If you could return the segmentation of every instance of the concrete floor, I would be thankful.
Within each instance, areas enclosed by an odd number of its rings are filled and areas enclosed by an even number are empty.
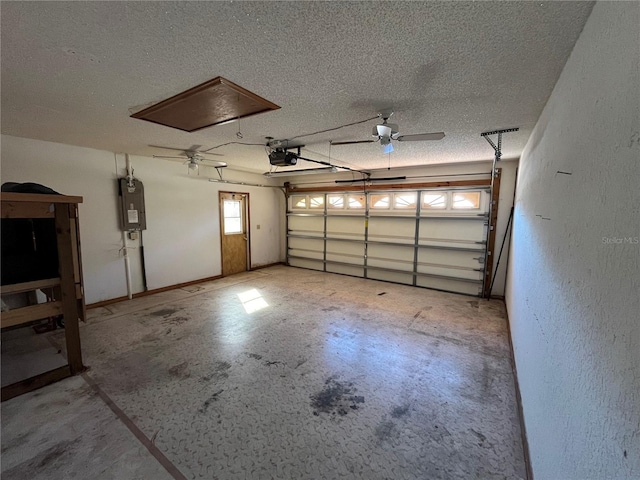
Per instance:
[[[45,335],[36,334],[32,328],[18,328],[11,330],[5,330],[0,333],[2,366],[1,373],[1,383],[3,387],[68,364],[65,356],[58,353],[59,348],[55,348]]]
[[[166,478],[213,479],[514,479],[526,477],[503,302],[493,301],[313,271],[278,266],[91,310],[89,322],[81,328],[85,363],[92,368],[84,376],[69,379],[2,404],[2,479],[162,479]],[[51,340],[63,347],[63,332],[51,332]]]

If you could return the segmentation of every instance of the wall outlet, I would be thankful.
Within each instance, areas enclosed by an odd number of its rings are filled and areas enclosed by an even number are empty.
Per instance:
[[[261,226],[258,224],[256,227],[257,230],[260,230]]]

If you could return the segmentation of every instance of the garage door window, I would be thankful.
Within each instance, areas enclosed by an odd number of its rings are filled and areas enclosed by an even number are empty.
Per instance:
[[[343,209],[345,205],[344,196],[342,195],[328,195],[327,200],[327,207],[330,209]]]
[[[422,200],[422,209],[445,209],[447,205],[447,198],[446,193],[430,193],[424,192]]]
[[[324,208],[324,196],[310,196],[309,199],[309,208],[314,209],[320,209]]]
[[[371,194],[370,199],[370,207],[374,209],[389,209],[391,202],[391,196],[388,194]]]
[[[400,209],[405,210],[412,209],[416,209],[417,201],[417,192],[407,192],[403,193],[398,193],[394,194],[394,209]]]
[[[291,200],[292,208],[297,209],[306,209],[307,207],[307,196],[305,195],[303,196],[297,195],[291,197]]]
[[[476,191],[477,192],[453,192],[453,209],[462,210],[472,210],[480,208],[480,192]]]
[[[351,209],[363,209],[365,208],[366,200],[364,195],[349,195],[348,198],[348,208]]]

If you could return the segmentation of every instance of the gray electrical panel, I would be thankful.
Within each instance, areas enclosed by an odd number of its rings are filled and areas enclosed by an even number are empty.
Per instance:
[[[146,218],[144,202],[144,190],[142,182],[136,179],[129,181],[125,178],[119,178],[119,194],[121,209],[121,227],[123,231],[140,230],[146,230]]]

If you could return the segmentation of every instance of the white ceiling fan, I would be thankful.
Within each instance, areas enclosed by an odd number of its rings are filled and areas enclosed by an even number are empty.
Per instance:
[[[149,145],[152,147],[180,151],[180,156],[153,155],[154,158],[175,159],[184,159],[186,156],[187,160],[182,163],[188,166],[189,170],[198,172],[200,163],[216,168],[223,168],[227,166],[227,163],[222,161],[214,160],[206,158],[205,155],[218,156],[223,156],[222,154],[212,153],[199,150],[202,145],[193,145],[187,149],[183,149],[153,145]]]
[[[383,147],[385,153],[390,153],[394,151],[392,141],[404,142],[407,141],[429,141],[440,140],[446,136],[443,132],[426,133],[409,135],[400,135],[398,124],[387,123],[388,119],[393,115],[393,111],[387,111],[379,114],[383,122],[373,127],[372,135],[376,139],[368,140],[347,141],[339,142],[332,142],[332,145],[344,145],[364,143],[370,143],[379,142]]]

